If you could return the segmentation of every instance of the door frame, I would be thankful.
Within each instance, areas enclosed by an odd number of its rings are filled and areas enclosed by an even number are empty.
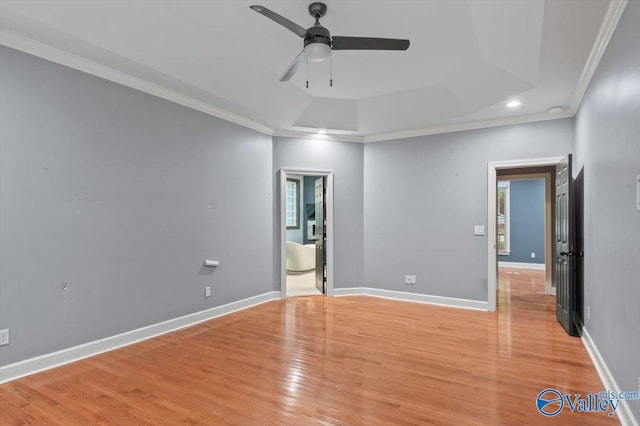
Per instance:
[[[296,175],[320,177],[326,177],[326,194],[325,198],[326,220],[326,271],[327,275],[326,290],[326,296],[333,296],[334,258],[334,223],[334,212],[333,205],[334,193],[333,189],[334,183],[334,175],[332,170],[293,168],[282,168],[278,170],[279,176],[279,202],[277,203],[279,210],[280,224],[279,228],[280,238],[280,248],[279,252],[280,260],[280,291],[282,299],[286,298],[286,230],[286,180],[288,175]]]
[[[487,279],[488,287],[488,311],[492,312],[496,311],[497,302],[496,291],[498,287],[497,266],[497,224],[495,219],[497,214],[497,205],[496,201],[497,193],[497,170],[518,168],[548,166],[554,166],[563,159],[562,155],[557,157],[553,157],[500,161],[489,161],[487,169],[487,231],[488,271]]]

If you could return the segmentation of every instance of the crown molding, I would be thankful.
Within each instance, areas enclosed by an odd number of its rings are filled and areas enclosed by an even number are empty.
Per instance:
[[[290,130],[280,129],[275,129],[272,136],[278,137],[282,137],[311,140],[320,140],[344,142],[359,143],[365,143],[364,136],[333,134],[335,133],[320,134],[316,132],[310,132]]]
[[[569,107],[569,111],[575,116],[592,78],[620,19],[629,0],[611,0],[593,45],[592,49],[581,74],[575,89]]]
[[[629,0],[611,0],[597,36],[574,91],[570,104],[566,110],[556,114],[540,113],[511,117],[420,128],[394,132],[365,135],[346,135],[337,133],[319,134],[313,131],[274,129],[255,121],[191,97],[81,57],[5,29],[0,29],[0,44],[46,59],[50,61],[130,87],[207,114],[268,135],[309,140],[320,140],[365,143],[393,140],[447,133],[566,118],[575,116],[591,80]]]
[[[139,78],[65,51],[5,29],[0,29],[0,44],[50,61],[144,92],[204,113],[268,135],[273,135],[273,129],[254,121],[204,102]]]
[[[410,138],[424,136],[454,132],[472,130],[518,124],[523,124],[527,123],[573,117],[574,113],[568,110],[555,114],[545,113],[539,113],[520,116],[455,124],[422,128],[413,130],[365,136],[363,141],[366,143]]]
[[[568,108],[562,112],[553,114],[547,113],[539,113],[520,116],[495,119],[421,128],[411,130],[358,136],[326,135],[319,135],[312,133],[278,130],[274,131],[274,136],[295,137],[305,139],[325,139],[367,143],[401,139],[447,133],[519,124],[574,117],[580,105],[595,71],[604,53],[627,4],[629,0],[611,0],[587,60],[578,81]]]

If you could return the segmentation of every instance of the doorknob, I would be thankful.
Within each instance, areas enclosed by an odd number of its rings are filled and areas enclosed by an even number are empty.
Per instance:
[[[570,257],[575,255],[575,253],[570,251],[568,252],[560,252],[560,255],[563,256],[570,256]]]

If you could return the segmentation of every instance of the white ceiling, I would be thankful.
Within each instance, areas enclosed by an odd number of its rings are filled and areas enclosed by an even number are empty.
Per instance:
[[[333,87],[329,87],[329,63],[309,63],[309,89],[305,88],[306,72],[304,65],[290,82],[278,82],[280,75],[302,47],[302,39],[247,7],[252,4],[261,4],[306,28],[314,22],[307,10],[308,1],[236,0],[229,1],[141,0],[134,1],[78,0],[17,1],[0,0],[0,42],[176,101],[268,133],[285,134],[326,128],[334,135],[354,136],[353,140],[376,140],[515,122],[532,121],[555,117],[546,111],[551,107],[562,106],[566,109],[556,117],[573,115],[587,83],[600,45],[617,23],[610,16],[617,0],[565,0],[373,1],[327,0],[328,12],[321,22],[335,35],[405,38],[412,40],[408,51],[333,51]],[[519,99],[523,106],[512,111],[504,106],[511,99]]]

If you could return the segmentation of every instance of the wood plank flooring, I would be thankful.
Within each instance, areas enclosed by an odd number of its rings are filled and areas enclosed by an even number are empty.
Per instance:
[[[467,425],[482,424],[617,424],[617,419],[594,413],[571,413],[566,407],[556,418],[545,418],[537,412],[535,401],[540,390],[551,387],[567,393],[594,393],[604,389],[580,340],[567,335],[555,320],[553,296],[544,296],[544,274],[538,271],[512,270],[518,274],[500,272],[499,309],[497,314],[364,297],[326,298],[322,296],[299,297],[271,302],[179,331],[2,385],[0,389],[0,425],[27,424],[118,424],[122,425],[207,424],[334,424],[367,425],[411,424]]]

